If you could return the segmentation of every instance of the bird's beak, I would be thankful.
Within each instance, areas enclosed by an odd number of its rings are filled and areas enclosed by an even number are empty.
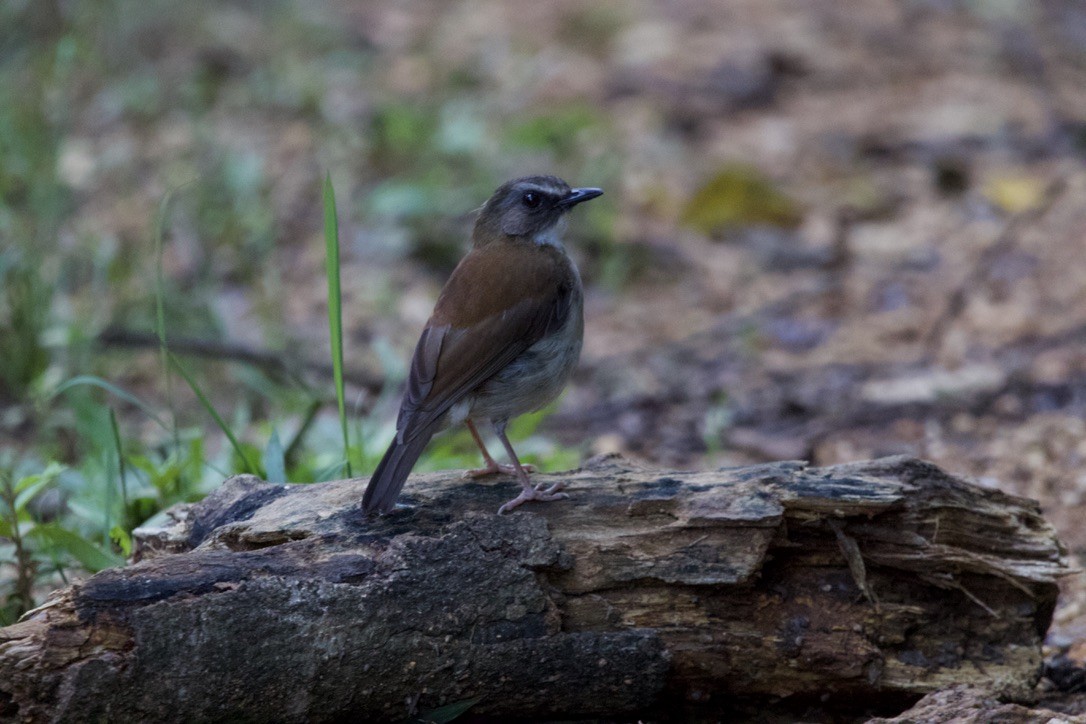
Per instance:
[[[568,209],[580,203],[597,197],[603,194],[603,190],[599,188],[589,187],[584,188],[574,188],[558,204],[560,207]]]

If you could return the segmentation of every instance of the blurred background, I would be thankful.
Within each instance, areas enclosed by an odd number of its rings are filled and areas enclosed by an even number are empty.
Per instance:
[[[588,287],[583,361],[567,394],[551,410],[519,420],[511,436],[524,458],[553,472],[609,451],[668,466],[706,467],[795,458],[822,464],[900,453],[922,456],[986,485],[1038,499],[1080,565],[1086,556],[1086,172],[1086,4],[1073,0],[878,0],[862,3],[749,0],[555,0],[216,2],[7,0],[0,5],[0,606],[6,623],[69,577],[121,561],[132,529],[175,502],[198,499],[230,473],[253,467],[268,479],[304,482],[341,477],[344,457],[332,383],[321,184],[329,173],[338,198],[351,459],[355,474],[367,474],[389,441],[409,354],[448,273],[466,249],[474,211],[504,179],[552,172],[577,185],[602,186],[607,195],[573,214],[568,239]],[[1070,576],[1050,641],[1055,650],[1086,660],[1086,586]],[[478,465],[470,437],[454,433],[434,441],[420,469]],[[163,336],[184,369],[165,361]]]

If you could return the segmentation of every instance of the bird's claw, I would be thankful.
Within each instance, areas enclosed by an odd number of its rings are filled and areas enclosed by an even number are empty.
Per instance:
[[[543,482],[536,485],[534,489],[536,491],[547,495],[551,495],[563,490],[567,487],[567,483],[563,481],[558,481],[548,487],[547,483]]]
[[[567,499],[570,497],[567,493],[553,491],[555,486],[551,486],[549,490],[543,491],[529,487],[524,489],[517,497],[509,501],[501,506],[498,511],[499,515],[504,514],[511,511],[525,502],[532,501],[548,502],[558,500]]]

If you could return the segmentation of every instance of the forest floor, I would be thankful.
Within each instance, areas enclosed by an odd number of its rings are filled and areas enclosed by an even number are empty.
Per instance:
[[[85,244],[129,272],[103,289],[76,285],[65,291],[66,307],[115,339],[150,327],[149,281],[156,275],[148,246],[159,204],[171,193],[163,263],[175,333],[326,360],[327,321],[319,183],[328,168],[340,199],[347,363],[363,380],[380,380],[405,360],[453,263],[464,250],[471,212],[505,177],[552,170],[574,184],[604,186],[606,195],[572,216],[569,245],[581,264],[587,290],[585,349],[573,385],[536,434],[587,455],[616,451],[647,461],[696,468],[795,458],[822,465],[892,454],[913,454],[1006,492],[1036,499],[1065,542],[1071,567],[1049,637],[1051,650],[1086,665],[1086,347],[1086,10],[1076,1],[804,3],[758,0],[656,2],[487,0],[453,3],[334,0],[258,16],[244,4],[205,5],[189,20],[136,12],[117,32],[130,40],[105,51],[117,80],[85,79],[57,154],[60,180],[71,193],[71,213],[62,220],[61,247]],[[107,344],[102,353],[114,381],[158,403],[166,397],[154,372],[157,355]],[[391,423],[396,400],[366,383],[350,389],[357,408]],[[222,372],[216,400],[243,396]]]

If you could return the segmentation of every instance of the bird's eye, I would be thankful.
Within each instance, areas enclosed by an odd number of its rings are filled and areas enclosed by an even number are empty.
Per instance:
[[[542,200],[541,195],[536,192],[528,191],[523,194],[522,201],[525,206],[531,209],[538,208]]]

